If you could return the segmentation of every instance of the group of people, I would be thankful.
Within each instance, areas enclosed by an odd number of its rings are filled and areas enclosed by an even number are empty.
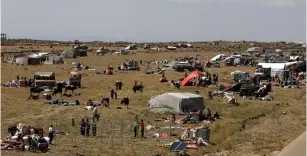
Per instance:
[[[145,137],[144,134],[145,129],[144,122],[141,118],[140,122],[138,119],[138,116],[136,115],[134,120],[132,124],[133,125],[134,133],[134,137],[137,137],[138,135],[139,127],[141,132],[141,137],[143,138]]]
[[[89,137],[90,135],[90,130],[92,127],[92,136],[96,136],[96,123],[95,121],[91,122],[90,123],[89,119],[86,119],[86,122],[83,117],[80,124],[80,131],[82,136],[83,136]],[[74,127],[74,124],[73,125]]]

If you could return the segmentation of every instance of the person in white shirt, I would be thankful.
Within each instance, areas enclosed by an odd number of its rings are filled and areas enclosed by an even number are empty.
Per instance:
[[[99,120],[99,116],[100,118],[98,111],[98,106],[96,106],[95,108],[94,106],[93,113],[93,122],[97,122],[95,120],[96,118],[98,122]]]
[[[54,135],[53,127],[54,126],[50,125],[49,130],[49,135],[50,141],[49,139],[49,144],[52,144],[52,139],[53,141]]]

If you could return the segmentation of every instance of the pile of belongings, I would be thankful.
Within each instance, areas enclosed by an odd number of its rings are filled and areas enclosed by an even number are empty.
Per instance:
[[[193,124],[197,123],[197,120],[190,115],[187,116],[187,117],[176,120],[175,123],[180,124]]]
[[[235,104],[233,105],[237,104],[237,101],[235,95],[232,93],[225,92],[224,94],[228,102],[228,104]]]
[[[49,101],[45,101],[44,104],[54,104],[58,106],[76,106],[80,105],[80,103],[77,99],[75,102],[67,102],[56,100],[53,100]]]
[[[74,62],[71,64],[76,65],[72,68],[75,68],[73,69],[77,71],[88,70],[94,70],[96,69],[92,69],[89,67],[84,65],[79,62],[78,63]]]
[[[8,129],[9,135],[8,135],[6,140],[4,141],[1,140],[1,150],[17,150],[21,151],[37,149],[37,147],[40,147],[40,151],[43,152],[47,152],[49,144],[49,141],[48,132],[44,132],[42,128],[38,127],[36,128],[26,125],[20,123],[18,126],[14,125],[9,126]]]
[[[20,87],[20,81],[17,81],[13,80],[11,81],[6,82],[8,83],[1,84],[1,86],[6,87]]]
[[[202,126],[204,127],[193,128],[190,126],[188,126],[183,133],[183,136],[182,134],[181,138],[184,142],[188,142],[189,144],[187,148],[196,148],[201,145],[208,146],[210,137],[210,129],[208,127]]]

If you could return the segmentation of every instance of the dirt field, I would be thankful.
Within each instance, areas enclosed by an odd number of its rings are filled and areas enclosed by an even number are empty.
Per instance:
[[[215,88],[183,87],[179,90],[170,87],[158,81],[161,75],[146,75],[143,70],[146,66],[142,66],[142,71],[115,71],[114,75],[97,75],[96,71],[101,71],[111,64],[117,67],[124,59],[145,60],[163,60],[181,56],[197,56],[195,52],[148,53],[138,52],[134,55],[116,56],[110,54],[103,56],[95,56],[91,52],[88,57],[73,59],[65,59],[65,64],[61,65],[19,66],[2,63],[1,68],[2,83],[15,79],[17,75],[28,77],[32,77],[34,72],[41,71],[51,71],[57,74],[56,80],[67,80],[73,61],[77,60],[97,70],[95,71],[82,71],[83,78],[81,83],[84,87],[76,91],[82,95],[62,98],[66,101],[73,101],[77,99],[83,104],[89,99],[100,100],[99,94],[109,97],[110,91],[114,87],[116,79],[124,82],[123,91],[117,93],[119,97],[128,96],[130,100],[130,109],[115,109],[121,107],[120,100],[111,100],[111,108],[100,108],[101,120],[98,124],[98,138],[85,138],[80,136],[78,127],[81,118],[91,118],[91,111],[84,110],[84,105],[68,107],[43,104],[43,99],[36,101],[26,99],[29,94],[29,88],[1,88],[1,108],[2,112],[1,129],[2,141],[7,135],[7,125],[22,123],[42,126],[46,131],[51,123],[57,129],[64,130],[69,135],[56,136],[55,144],[46,155],[82,155],[86,156],[93,155],[150,155],[154,153],[170,154],[157,146],[159,142],[151,137],[151,132],[146,132],[147,139],[133,138],[133,132],[130,125],[135,115],[139,115],[139,119],[144,119],[146,125],[168,125],[161,121],[155,121],[155,119],[161,119],[161,115],[146,113],[147,102],[151,96],[170,91],[181,92],[193,92],[197,90],[205,97],[205,104],[214,112],[219,112],[221,119],[214,122],[210,125],[211,131],[211,140],[213,144],[208,147],[202,147],[197,150],[188,150],[187,153],[194,155],[203,155],[207,153],[218,153],[222,155],[269,155],[274,151],[279,151],[303,132],[306,126],[306,104],[305,89],[286,89],[274,87],[272,93],[273,101],[261,101],[249,100],[243,101],[242,98],[238,98],[240,106],[229,106],[224,99],[207,100],[206,96],[208,91]],[[230,72],[237,70],[248,71],[252,73],[253,69],[246,67],[224,67],[222,68],[212,68],[207,70],[219,73],[220,83],[229,83],[231,79]],[[145,88],[143,93],[133,93],[131,89],[134,81],[143,82]],[[182,78],[185,74],[174,72],[165,72],[168,80]],[[248,121],[243,131],[241,123],[245,119],[265,113],[265,117]],[[2,151],[2,155],[36,155],[30,152],[22,152]],[[203,59],[208,59],[218,53],[212,52],[198,52]],[[71,127],[71,118],[76,120],[76,128]],[[59,95],[53,98],[61,99]],[[114,133],[109,132],[114,127]],[[166,144],[169,140],[162,141]],[[153,64],[152,69],[157,68]]]

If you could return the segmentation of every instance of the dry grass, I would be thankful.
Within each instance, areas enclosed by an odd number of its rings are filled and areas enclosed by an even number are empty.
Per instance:
[[[123,80],[124,84],[123,91],[118,93],[119,97],[128,96],[131,101],[130,109],[116,109],[120,104],[120,100],[111,100],[111,109],[102,108],[100,111],[102,114],[102,120],[116,123],[124,122],[124,146],[118,146],[118,140],[114,140],[114,149],[110,149],[111,142],[107,142],[107,138],[100,139],[94,138],[85,139],[79,135],[79,128],[71,128],[71,118],[75,118],[77,126],[81,118],[91,117],[91,111],[84,111],[83,106],[69,107],[62,107],[42,104],[43,100],[35,101],[26,101],[30,89],[24,88],[2,88],[1,100],[2,119],[1,130],[2,140],[7,134],[7,126],[11,124],[24,123],[32,125],[39,125],[46,129],[52,124],[69,133],[69,135],[56,137],[56,143],[46,155],[150,155],[150,153],[158,153],[159,151],[166,155],[165,151],[160,151],[157,147],[157,141],[151,138],[150,134],[147,133],[147,139],[131,138],[133,133],[128,126],[128,121],[131,121],[135,115],[139,115],[147,124],[156,125],[163,125],[163,123],[154,121],[160,115],[149,114],[144,111],[151,96],[165,92],[177,90],[158,82],[160,75],[146,75],[143,71],[139,72],[130,71],[128,72],[117,72],[116,70],[114,75],[107,76],[101,75],[96,75],[94,71],[83,71],[83,88],[77,91],[81,93],[81,96],[75,97],[65,97],[64,101],[72,101],[78,99],[81,103],[85,103],[89,98],[99,100],[99,93],[109,97],[109,90],[114,87],[115,80]],[[226,105],[226,99],[216,99],[211,101],[205,100],[205,104],[213,110],[213,112],[218,111],[222,118],[211,125],[211,141],[215,144],[208,147],[203,147],[198,150],[191,150],[187,152],[193,155],[203,155],[206,153],[212,153],[229,151],[227,155],[237,155],[268,154],[276,150],[280,150],[298,136],[305,130],[305,107],[305,89],[289,89],[273,88],[272,96],[276,99],[272,102],[244,100],[239,99],[241,106],[234,107]],[[111,55],[101,56],[95,56],[91,54],[87,57],[76,59],[97,70],[103,70],[110,64],[116,66],[125,59],[146,60],[162,60],[180,56],[194,56],[197,54],[192,52],[188,53],[183,52],[177,53],[138,53],[134,55],[122,56],[115,56]],[[26,66],[18,66],[2,63],[1,69],[2,83],[16,78],[16,75],[31,77],[35,71],[52,71],[57,73],[57,80],[67,80],[71,65],[74,59],[66,59],[66,64],[60,65]],[[237,70],[252,71],[252,69],[245,67],[226,67],[228,68],[210,69],[208,70],[220,73],[220,78],[223,83],[230,82],[230,72]],[[134,94],[131,89],[134,80],[142,81],[145,87],[145,91],[143,94],[139,93]],[[197,90],[205,96],[209,88],[182,87],[181,92],[193,92]],[[267,115],[258,119],[247,122],[245,130],[240,131],[242,121],[250,117],[256,116],[263,113]],[[168,79],[175,79],[183,77],[183,73],[167,72],[166,75]],[[2,155],[34,155],[33,153],[27,152],[3,152]],[[108,135],[111,124],[103,124],[100,121],[100,124]],[[213,52],[203,52],[199,54],[204,58],[217,54]],[[119,134],[118,131],[113,135],[118,138]],[[103,140],[103,146],[101,147],[101,140]],[[283,115],[284,110],[287,114]],[[57,119],[57,121],[51,119]]]

